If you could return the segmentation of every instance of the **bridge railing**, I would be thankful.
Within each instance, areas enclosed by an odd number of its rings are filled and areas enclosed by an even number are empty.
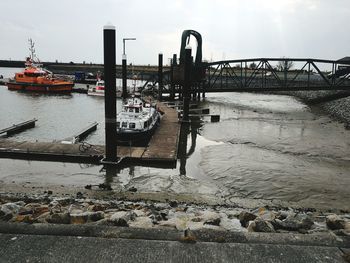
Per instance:
[[[234,60],[224,61],[220,61],[206,64],[207,70],[206,77],[206,81],[204,86],[205,92],[246,91],[262,91],[285,90],[350,90],[350,62],[344,62],[340,63],[337,61],[313,59],[268,58],[261,58],[257,59]]]

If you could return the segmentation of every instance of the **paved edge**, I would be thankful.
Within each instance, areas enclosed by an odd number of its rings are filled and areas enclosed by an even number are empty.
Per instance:
[[[160,240],[169,241],[192,242],[207,242],[230,243],[249,243],[294,245],[305,246],[316,246],[329,247],[350,248],[350,236],[336,236],[329,233],[309,234],[279,233],[268,233],[220,231],[208,229],[201,230],[181,231],[173,229],[146,229],[110,226],[88,225],[67,225],[45,224],[36,224],[14,223],[0,222],[0,233],[7,234],[45,235],[64,236],[98,237],[107,238],[139,239],[148,240]]]

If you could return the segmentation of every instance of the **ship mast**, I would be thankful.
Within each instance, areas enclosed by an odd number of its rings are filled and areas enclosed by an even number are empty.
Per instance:
[[[35,47],[34,49],[35,44],[31,38],[27,41],[29,41],[29,45],[30,57],[32,61],[34,61],[35,51]]]

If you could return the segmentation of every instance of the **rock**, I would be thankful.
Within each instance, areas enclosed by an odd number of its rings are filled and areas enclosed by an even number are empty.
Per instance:
[[[291,211],[288,211],[282,210],[278,212],[276,216],[277,219],[282,220],[286,219],[288,217],[295,216],[295,213]]]
[[[86,213],[81,213],[79,214],[70,214],[70,223],[73,224],[85,224],[87,222],[88,218],[88,214]]]
[[[88,213],[88,221],[93,222],[94,222],[104,219],[105,215],[104,212],[100,211],[96,211],[98,212],[92,212]]]
[[[25,202],[23,201],[18,201],[16,202],[15,203],[15,204],[21,207],[25,206]]]
[[[174,208],[178,206],[178,202],[175,200],[171,200],[170,202],[169,200],[169,205]]]
[[[272,221],[272,223],[275,229],[281,229],[289,231],[298,231],[301,227],[300,223],[294,220],[288,219],[284,220],[284,221],[277,219],[276,219]]]
[[[251,213],[244,211],[242,211],[239,215],[238,219],[239,219],[240,222],[243,227],[247,227],[249,222],[250,221],[251,221],[255,220],[257,216]]]
[[[70,224],[70,214],[68,213],[56,213],[58,214],[53,214],[48,217],[47,220],[48,223],[59,224]]]
[[[146,216],[136,217],[135,221],[130,221],[129,223],[129,227],[140,228],[152,228],[153,226],[152,220],[148,217]]]
[[[333,214],[326,217],[326,223],[329,229],[333,230],[344,229],[345,227],[345,221],[342,219],[337,215]]]
[[[137,188],[136,188],[133,186],[129,188],[128,191],[133,192],[137,192]]]
[[[257,219],[256,221],[255,219],[255,224],[254,231],[257,232],[275,232],[275,230],[273,226],[270,222],[259,219]]]
[[[221,219],[220,226],[227,230],[234,231],[245,231],[247,230],[243,227],[242,226],[240,222],[237,218],[230,219],[229,217],[222,217]]]
[[[48,195],[52,195],[53,193],[53,191],[49,190],[47,192]]]
[[[301,228],[306,230],[310,230],[314,224],[313,220],[308,216],[306,217],[303,219],[302,218],[301,224]]]
[[[17,214],[21,208],[22,206],[17,205],[19,204],[13,203],[7,203],[2,205],[0,210],[1,210],[7,214],[9,213],[13,214]]]
[[[204,224],[214,225],[215,226],[219,226],[221,221],[221,218],[216,218],[214,219],[210,219],[204,222]]]
[[[50,212],[54,214],[57,213],[61,213],[62,211],[62,207],[60,203],[59,205],[58,201],[55,205],[51,205],[51,203],[48,208]]]
[[[106,208],[106,206],[101,204],[95,204],[91,205],[88,209],[91,211],[96,211],[94,212],[99,211],[104,211]]]
[[[125,211],[121,211],[114,213],[110,218],[109,220],[113,225],[118,226],[123,226],[127,227],[129,226],[128,221],[132,220],[136,220],[134,219],[138,216],[132,211],[127,212]]]
[[[34,211],[32,211],[34,210],[28,207],[21,207],[18,213],[20,215],[24,215],[33,214]]]
[[[33,215],[17,215],[15,219],[15,222],[26,223],[30,223],[31,225],[34,221],[33,217],[31,216]]]
[[[268,209],[264,207],[260,207],[257,212],[259,218],[261,218],[261,219],[266,221],[270,221],[276,218],[276,213],[272,211],[266,210]]]
[[[273,225],[275,229],[280,229],[290,231],[298,231],[301,233],[306,232],[302,230],[310,230],[314,224],[312,220],[309,216],[303,215],[304,216],[296,217],[297,216],[292,217],[288,216],[285,220],[282,220],[276,219],[271,222]]]
[[[76,198],[81,199],[79,198],[83,198],[83,194],[81,192],[77,192],[76,194]]]
[[[127,222],[124,218],[116,218],[118,219],[114,219],[112,222],[114,226],[128,227],[129,226]]]
[[[343,229],[339,229],[337,230],[333,230],[333,233],[338,236],[350,236],[350,234],[349,234]]]
[[[45,223],[49,222],[47,220],[50,216],[51,215],[50,212],[45,212],[47,213],[44,213],[35,218],[35,222],[40,223]]]
[[[256,230],[254,230],[256,225],[255,221],[249,221],[249,226],[248,224],[247,231],[249,232],[253,232]]]

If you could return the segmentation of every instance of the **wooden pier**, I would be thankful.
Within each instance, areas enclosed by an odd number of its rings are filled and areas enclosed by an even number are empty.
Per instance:
[[[56,142],[16,142],[5,138],[0,140],[0,158],[10,158],[44,160],[58,161],[75,162],[100,163],[105,154],[105,147],[102,145],[93,145],[86,143],[68,144]],[[178,122],[177,111],[159,102],[158,107],[164,114],[159,126],[156,130],[147,147],[139,147],[117,146],[117,157],[120,158],[142,164],[160,163],[169,167],[176,167],[178,141],[180,130],[180,123]]]
[[[13,125],[7,128],[1,129],[0,131],[0,135],[7,133],[7,135],[11,135],[22,131],[27,129],[35,127],[35,122],[38,120],[34,118],[34,119],[23,122],[16,124]]]

